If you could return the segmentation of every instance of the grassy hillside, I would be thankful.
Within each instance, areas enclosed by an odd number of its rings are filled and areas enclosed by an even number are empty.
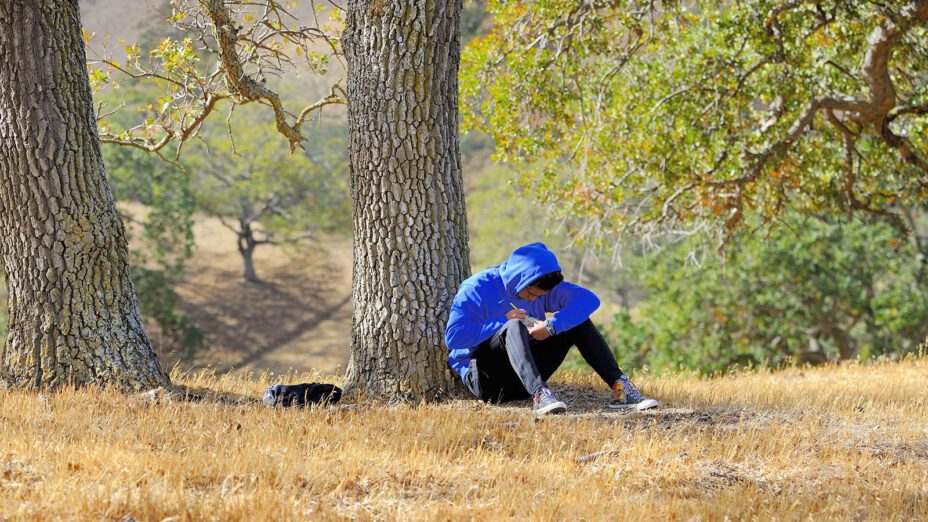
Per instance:
[[[808,519],[903,520],[928,517],[928,392],[923,384],[928,360],[921,357],[894,364],[833,366],[773,373],[747,373],[707,379],[681,375],[662,377],[637,376],[643,390],[664,402],[663,408],[643,414],[603,411],[604,387],[587,373],[560,374],[554,387],[571,405],[570,415],[535,420],[524,402],[498,407],[470,401],[416,406],[363,403],[302,411],[266,409],[255,403],[267,378],[179,374],[174,380],[227,394],[196,402],[133,400],[115,392],[88,389],[38,396],[17,390],[0,396],[0,519],[170,520],[339,519],[583,519],[637,520]],[[328,380],[318,375],[298,375],[289,380]]]

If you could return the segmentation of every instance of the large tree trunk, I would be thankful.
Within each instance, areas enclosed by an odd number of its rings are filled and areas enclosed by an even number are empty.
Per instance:
[[[458,89],[460,0],[350,0],[344,43],[348,64],[350,184],[353,201],[354,249],[352,344],[347,376],[347,388],[367,396],[408,399],[433,399],[459,386],[459,379],[449,371],[443,337],[447,314],[458,284],[469,274],[465,208],[458,138]]]
[[[45,387],[66,384],[107,384],[130,390],[168,384],[143,326],[127,262],[128,256],[126,235],[105,178],[87,74],[77,0],[6,0],[0,4],[0,206],[0,254],[6,269],[9,294],[9,332],[6,344],[0,351],[0,378],[9,385]]]

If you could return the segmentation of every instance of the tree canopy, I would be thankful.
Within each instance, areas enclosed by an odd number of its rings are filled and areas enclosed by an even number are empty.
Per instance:
[[[541,201],[554,204],[564,213],[584,217],[579,233],[595,238],[608,233],[631,233],[649,238],[663,233],[686,234],[699,230],[734,231],[749,223],[767,224],[791,209],[806,213],[865,211],[889,215],[900,228],[906,228],[897,205],[922,200],[928,195],[928,76],[928,1],[857,2],[834,0],[676,2],[546,0],[489,1],[495,24],[488,34],[471,42],[462,61],[462,94],[466,127],[483,129],[496,139],[497,159],[529,163],[527,187]]]

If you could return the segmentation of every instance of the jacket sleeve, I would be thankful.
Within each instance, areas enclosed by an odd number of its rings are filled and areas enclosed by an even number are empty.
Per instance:
[[[445,332],[445,342],[449,349],[453,350],[458,349],[471,348],[490,337],[506,323],[506,318],[505,314],[495,317],[488,317],[482,298],[473,286],[460,289],[453,302]]]
[[[557,333],[569,330],[587,320],[590,316],[600,305],[600,301],[594,293],[587,289],[575,284],[564,281],[557,285],[547,294],[545,304],[547,312],[558,312],[548,321]]]

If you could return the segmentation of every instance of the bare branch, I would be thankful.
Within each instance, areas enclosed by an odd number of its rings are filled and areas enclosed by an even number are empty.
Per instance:
[[[325,97],[306,107],[302,110],[295,123],[294,128],[299,131],[306,118],[314,111],[330,104],[347,104],[346,97],[343,97],[336,94],[336,90],[342,90],[340,85],[337,83],[331,87],[330,94]]]
[[[103,107],[102,101],[98,106],[97,112],[97,116],[96,121],[99,122],[112,115],[117,113],[120,110],[126,106],[124,102],[119,105],[112,110],[101,114]]]
[[[231,90],[246,101],[253,101],[261,99],[267,100],[273,107],[278,130],[286,137],[290,143],[291,153],[304,138],[298,131],[288,124],[278,95],[250,76],[246,74],[243,64],[236,49],[237,33],[236,24],[223,0],[206,0],[201,2],[212,22],[215,36],[219,44],[220,59],[227,83]]]
[[[258,102],[270,106],[274,112],[277,129],[288,139],[292,153],[297,145],[305,139],[300,130],[302,123],[316,110],[333,103],[345,103],[344,91],[337,85],[332,88],[330,94],[305,108],[299,117],[285,110],[277,93],[263,85],[262,77],[283,75],[285,68],[297,66],[281,45],[294,45],[313,70],[321,70],[329,63],[308,52],[307,41],[324,40],[332,50],[331,56],[339,60],[339,37],[328,33],[321,27],[292,27],[297,18],[276,0],[255,1],[241,0],[175,0],[173,4],[181,15],[172,16],[171,22],[190,36],[182,42],[164,41],[163,46],[173,45],[192,56],[194,43],[216,57],[214,69],[211,64],[209,74],[201,70],[194,58],[187,64],[167,63],[159,53],[151,53],[147,66],[140,62],[138,47],[125,65],[111,58],[105,42],[102,55],[88,47],[88,54],[99,58],[88,63],[107,67],[102,82],[106,82],[111,71],[134,80],[153,80],[169,89],[165,103],[159,102],[160,109],[144,123],[118,133],[102,127],[100,133],[102,142],[134,147],[149,152],[158,152],[174,141],[179,141],[174,157],[179,155],[185,141],[196,137],[201,125],[212,112],[220,99],[232,99],[235,104]],[[116,112],[104,113],[98,108],[99,120]]]
[[[887,121],[891,122],[900,116],[908,114],[912,114],[920,116],[928,115],[928,104],[904,107],[902,107],[893,109],[887,116]]]
[[[241,230],[233,226],[226,221],[226,217],[221,213],[217,213],[216,215],[222,225],[229,230],[236,234],[236,236],[241,236]]]
[[[161,140],[157,142],[152,142],[146,139],[136,138],[126,139],[104,133],[100,134],[100,141],[104,143],[110,143],[138,148],[148,152],[158,152],[175,138],[179,138],[181,142],[185,141],[195,134],[203,122],[213,110],[219,101],[228,97],[228,95],[209,93],[207,96],[206,101],[204,106],[188,125],[182,126],[179,133],[171,129],[165,129],[165,133]],[[179,153],[175,158],[179,157]]]

